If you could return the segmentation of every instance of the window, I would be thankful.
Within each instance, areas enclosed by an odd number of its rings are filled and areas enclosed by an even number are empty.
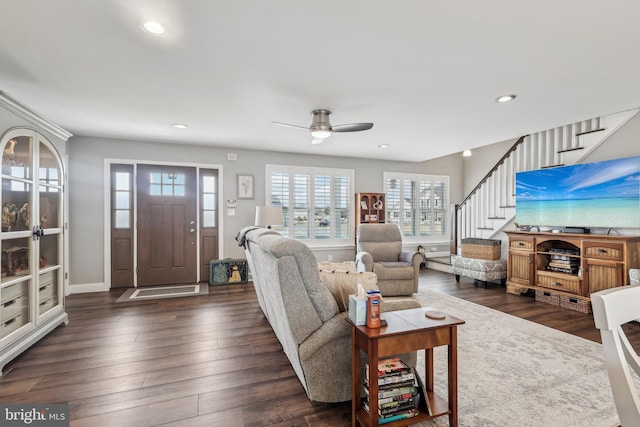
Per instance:
[[[202,212],[201,216],[202,220],[202,227],[217,227],[217,209],[216,205],[217,199],[217,175],[209,175],[216,171],[201,170],[202,182],[201,199],[201,206]]]
[[[166,196],[185,196],[185,174],[165,173],[151,173],[149,181],[150,183],[149,194],[155,196],[159,195]]]
[[[112,184],[115,198],[112,202],[114,209],[114,227],[117,229],[127,229],[131,227],[131,215],[132,205],[131,200],[132,196],[131,179],[132,174],[128,171],[120,171],[115,172],[114,181]]]
[[[280,227],[273,227],[283,234],[297,239],[312,240],[330,242],[336,244],[353,244],[352,231],[354,222],[353,215],[353,186],[354,170],[300,167],[275,165],[266,165],[268,205],[282,206],[284,224]]]
[[[53,168],[39,167],[39,180],[40,184],[39,189],[40,192],[58,192],[59,181],[58,170],[57,168]]]
[[[410,238],[414,236],[416,241],[442,240],[449,237],[449,226],[447,213],[449,202],[449,177],[432,175],[393,173],[384,172],[386,199],[386,207],[387,222],[398,224],[404,236]]]

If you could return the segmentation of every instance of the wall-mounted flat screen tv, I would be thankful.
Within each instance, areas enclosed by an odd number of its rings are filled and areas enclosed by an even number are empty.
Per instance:
[[[516,222],[522,225],[561,227],[640,228],[640,156],[634,157],[522,172],[516,173]]]

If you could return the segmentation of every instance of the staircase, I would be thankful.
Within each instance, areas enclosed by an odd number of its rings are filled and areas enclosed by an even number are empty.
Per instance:
[[[515,218],[515,176],[516,172],[580,163],[598,146],[636,114],[640,111],[636,109],[579,122],[521,137],[484,178],[458,206],[456,214],[457,220],[456,247],[460,248],[462,238],[490,238],[504,240],[503,230],[512,224]],[[504,253],[507,246],[502,244]]]

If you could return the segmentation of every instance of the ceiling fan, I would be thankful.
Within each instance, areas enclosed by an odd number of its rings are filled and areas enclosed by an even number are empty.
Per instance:
[[[309,127],[293,125],[274,121],[273,124],[284,126],[309,130],[313,138],[311,144],[320,144],[334,132],[352,132],[368,130],[373,127],[373,123],[355,123],[332,126],[329,120],[330,110],[319,109],[311,112],[312,118],[312,122]]]

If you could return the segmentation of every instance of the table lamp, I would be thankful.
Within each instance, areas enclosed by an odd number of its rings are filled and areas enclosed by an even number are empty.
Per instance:
[[[265,226],[270,230],[272,225],[283,225],[283,219],[282,210],[280,206],[256,206],[256,210],[255,223],[256,226]]]

